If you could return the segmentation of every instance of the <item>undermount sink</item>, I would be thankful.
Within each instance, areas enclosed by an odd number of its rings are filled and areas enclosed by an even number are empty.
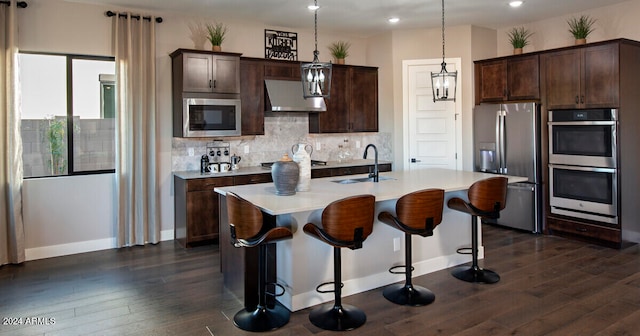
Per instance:
[[[348,179],[336,180],[332,181],[332,182],[340,184],[348,184],[364,182],[374,182],[374,179],[371,177],[365,177],[361,178],[356,178]],[[380,181],[389,180],[394,180],[394,178],[382,176],[379,176],[378,180]]]

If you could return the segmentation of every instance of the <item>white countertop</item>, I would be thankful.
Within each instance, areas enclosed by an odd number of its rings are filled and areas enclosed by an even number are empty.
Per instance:
[[[277,215],[322,209],[331,202],[345,197],[362,194],[375,194],[377,202],[386,200],[397,199],[406,194],[415,191],[428,188],[440,188],[448,192],[468,189],[470,185],[477,181],[498,175],[492,174],[434,168],[420,170],[388,172],[379,175],[393,179],[377,182],[364,182],[348,184],[339,184],[332,181],[368,176],[366,174],[312,179],[310,191],[300,192],[290,196],[275,196],[275,188],[273,183],[268,183],[238,186],[215,188],[215,192],[225,195],[227,191],[232,192],[260,207],[264,211],[272,215]],[[527,181],[526,177],[507,176],[510,183]]]

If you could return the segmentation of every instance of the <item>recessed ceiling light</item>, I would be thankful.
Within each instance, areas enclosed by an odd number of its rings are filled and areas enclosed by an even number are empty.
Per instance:
[[[518,7],[522,5],[523,3],[523,1],[511,1],[509,4],[510,6],[516,8],[514,7]]]
[[[391,23],[395,23],[399,22],[400,19],[396,17],[391,17],[393,18],[389,18],[388,21]]]
[[[310,5],[309,4],[308,9],[314,11],[312,10],[316,10],[320,8],[319,6],[315,5]]]

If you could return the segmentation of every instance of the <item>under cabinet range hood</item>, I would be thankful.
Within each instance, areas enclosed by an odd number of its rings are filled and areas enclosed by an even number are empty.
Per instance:
[[[308,99],[303,98],[302,85],[302,81],[274,80],[265,80],[265,84],[268,97],[267,98],[267,111],[276,112],[321,112],[326,111],[326,105],[324,99],[321,97],[307,98]]]

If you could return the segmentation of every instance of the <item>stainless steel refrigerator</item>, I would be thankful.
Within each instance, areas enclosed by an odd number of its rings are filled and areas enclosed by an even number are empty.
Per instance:
[[[509,184],[507,194],[507,206],[500,214],[500,218],[489,223],[515,228],[532,232],[541,232],[541,202],[540,137],[540,113],[539,106],[534,103],[514,103],[512,104],[482,104],[475,107],[473,116],[474,124],[473,132],[474,138],[474,151],[475,171],[529,177],[527,182]]]

